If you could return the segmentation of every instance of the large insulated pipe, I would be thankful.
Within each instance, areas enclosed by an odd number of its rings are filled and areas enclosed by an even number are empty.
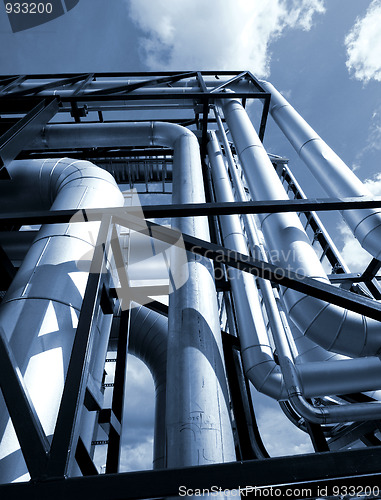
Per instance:
[[[214,281],[213,267],[209,260],[188,252],[188,265],[189,277],[185,285],[171,293],[169,303],[169,328],[167,372],[167,467],[173,467],[235,461],[236,457],[230,417],[229,398],[227,389],[217,299]],[[179,136],[179,147],[174,147],[173,186],[173,203],[205,203],[205,198],[202,171],[197,138],[189,132]],[[206,240],[210,240],[207,217],[189,217],[176,220],[175,225],[181,232]]]
[[[170,295],[167,383],[167,466],[183,466],[232,461],[236,460],[231,426],[220,331],[217,301],[212,269],[210,261],[190,253],[188,259],[189,278],[185,285]],[[205,201],[202,173],[198,142],[194,134],[186,128],[171,123],[153,122],[122,124],[92,124],[48,125],[44,130],[42,139],[37,140],[31,147],[44,148],[61,148],[68,144],[72,147],[133,146],[146,145],[166,146],[174,149],[173,168],[173,203],[201,203]],[[210,238],[206,217],[189,217],[177,221],[176,226],[182,232],[205,239]]]
[[[296,111],[280,93],[269,82],[261,82],[265,90],[271,93],[270,113],[297,152],[329,196],[338,197],[372,196],[372,194],[364,185],[354,173],[320,137]],[[345,210],[341,214],[362,246],[366,250],[376,259],[381,259],[381,209],[366,209],[364,210]]]
[[[283,374],[275,361],[264,323],[254,276],[232,268],[228,270],[234,301],[244,369],[247,377],[260,392],[276,399],[286,399],[288,395]],[[295,371],[303,396],[312,397],[359,392],[380,388],[381,362],[377,356],[372,358],[304,363],[295,367]],[[213,183],[217,201],[226,202],[234,202],[235,200],[220,148],[214,133],[211,133],[208,145],[208,154],[212,169]],[[221,227],[224,243],[227,248],[247,254],[248,250],[238,214],[220,217]],[[271,290],[261,287],[262,294],[267,297],[267,312],[272,320],[272,330],[278,339],[284,339],[285,333]]]
[[[77,268],[76,261],[94,248],[97,224],[89,232],[87,224],[56,224],[42,226],[0,306],[0,323],[24,377],[25,382],[47,437],[53,434],[77,323],[88,275]],[[8,168],[12,179],[0,184],[0,195],[3,203],[9,211],[75,209],[123,206],[123,196],[111,175],[88,162],[64,158],[52,160],[22,160],[13,162]],[[1,429],[0,482],[11,482],[27,473],[12,424],[3,408],[1,418]]]
[[[353,357],[378,355],[381,345],[381,332],[379,322],[287,288],[284,294],[284,299],[292,319],[302,333],[327,350]],[[256,132],[240,102],[235,99],[223,104],[224,114],[235,143],[252,197],[257,200],[271,199],[276,200],[288,199],[287,194],[271,163]],[[274,213],[260,216],[262,228],[268,247],[272,250],[273,262],[284,268],[288,268],[319,280],[329,282],[325,272],[311,245],[298,216],[294,213]]]
[[[165,433],[166,383],[167,353],[168,329],[168,320],[163,316],[145,307],[135,304],[131,311],[129,346],[129,352],[135,355],[145,363],[151,372],[154,381],[155,389],[155,415],[154,434],[153,469],[160,469],[165,468],[166,432]]]

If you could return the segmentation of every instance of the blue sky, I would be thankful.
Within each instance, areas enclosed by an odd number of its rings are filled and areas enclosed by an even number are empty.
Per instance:
[[[302,115],[370,188],[376,194],[381,194],[381,0],[186,0],[80,0],[78,5],[63,16],[47,24],[13,35],[4,10],[0,6],[0,70],[1,74],[156,70],[217,69],[250,70],[260,78],[268,79],[282,92]],[[125,467],[132,467],[133,463],[146,468],[149,463],[149,448],[152,437],[148,423],[153,419],[153,403],[140,401],[130,411],[131,433],[135,438],[124,458]],[[319,196],[325,195],[270,119],[264,143],[270,152],[290,158],[295,173],[308,195]],[[280,418],[273,404],[260,397],[260,418],[262,430],[271,448],[281,455],[291,449],[307,452],[310,448],[303,435],[289,433],[285,426],[277,438],[269,424],[269,411],[274,419]],[[338,218],[330,216],[323,219],[336,236],[336,241],[353,270],[364,267],[371,257],[362,254]],[[147,394],[151,391],[145,378],[135,377]],[[136,417],[139,413],[144,416],[137,441]],[[135,362],[131,367],[134,377],[139,369]]]

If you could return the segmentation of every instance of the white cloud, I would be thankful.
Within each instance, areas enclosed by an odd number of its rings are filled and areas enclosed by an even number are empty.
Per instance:
[[[250,69],[259,77],[268,76],[270,59],[269,44],[281,35],[286,28],[294,28],[306,30],[311,29],[314,13],[324,13],[324,0],[269,0],[265,2],[261,0],[195,0],[189,1],[171,0],[128,0],[130,16],[146,34],[141,40],[141,48],[147,65],[153,70],[221,69]]]
[[[345,39],[345,43],[348,57],[346,64],[350,72],[352,72],[357,79],[367,82],[371,79],[381,81],[381,32],[380,28],[381,10],[381,0],[373,0],[370,4],[364,16],[357,19],[355,24]]]
[[[352,272],[362,272],[372,259],[371,255],[361,247],[360,243],[355,239],[351,230],[344,224],[338,227],[343,239],[343,246],[341,253],[345,261],[350,268]],[[381,173],[378,173],[373,178],[364,180],[364,184],[374,196],[381,196]]]
[[[381,173],[377,173],[372,179],[366,179],[364,182],[365,185],[373,195],[377,196],[381,196]],[[380,128],[380,139],[381,137],[381,126]],[[378,149],[381,149],[380,145]]]
[[[366,267],[369,263],[372,258],[368,252],[363,249],[357,239],[355,239],[351,230],[344,224],[339,226],[339,231],[342,237],[343,241],[343,246],[341,252],[342,257],[352,272],[362,272]]]

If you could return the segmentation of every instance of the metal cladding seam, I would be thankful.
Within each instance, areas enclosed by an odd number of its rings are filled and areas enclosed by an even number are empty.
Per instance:
[[[284,299],[292,319],[302,333],[327,350],[353,357],[378,355],[381,347],[381,334],[380,323],[374,320],[315,298],[303,294],[287,288],[284,292]],[[223,104],[224,115],[234,140],[253,200],[275,200],[288,199],[287,194],[267,155],[261,142],[243,107],[237,99]],[[294,213],[276,213],[259,216],[268,247],[272,252],[274,264],[299,272],[307,276],[329,283],[325,272],[311,245],[298,216]]]

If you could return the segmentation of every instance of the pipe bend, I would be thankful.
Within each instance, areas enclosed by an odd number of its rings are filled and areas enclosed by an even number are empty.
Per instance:
[[[152,137],[153,145],[159,145],[166,146],[174,148],[177,141],[181,139],[182,137],[186,137],[191,140],[197,140],[196,136],[192,131],[187,128],[180,125],[174,123],[162,122],[152,122]]]

